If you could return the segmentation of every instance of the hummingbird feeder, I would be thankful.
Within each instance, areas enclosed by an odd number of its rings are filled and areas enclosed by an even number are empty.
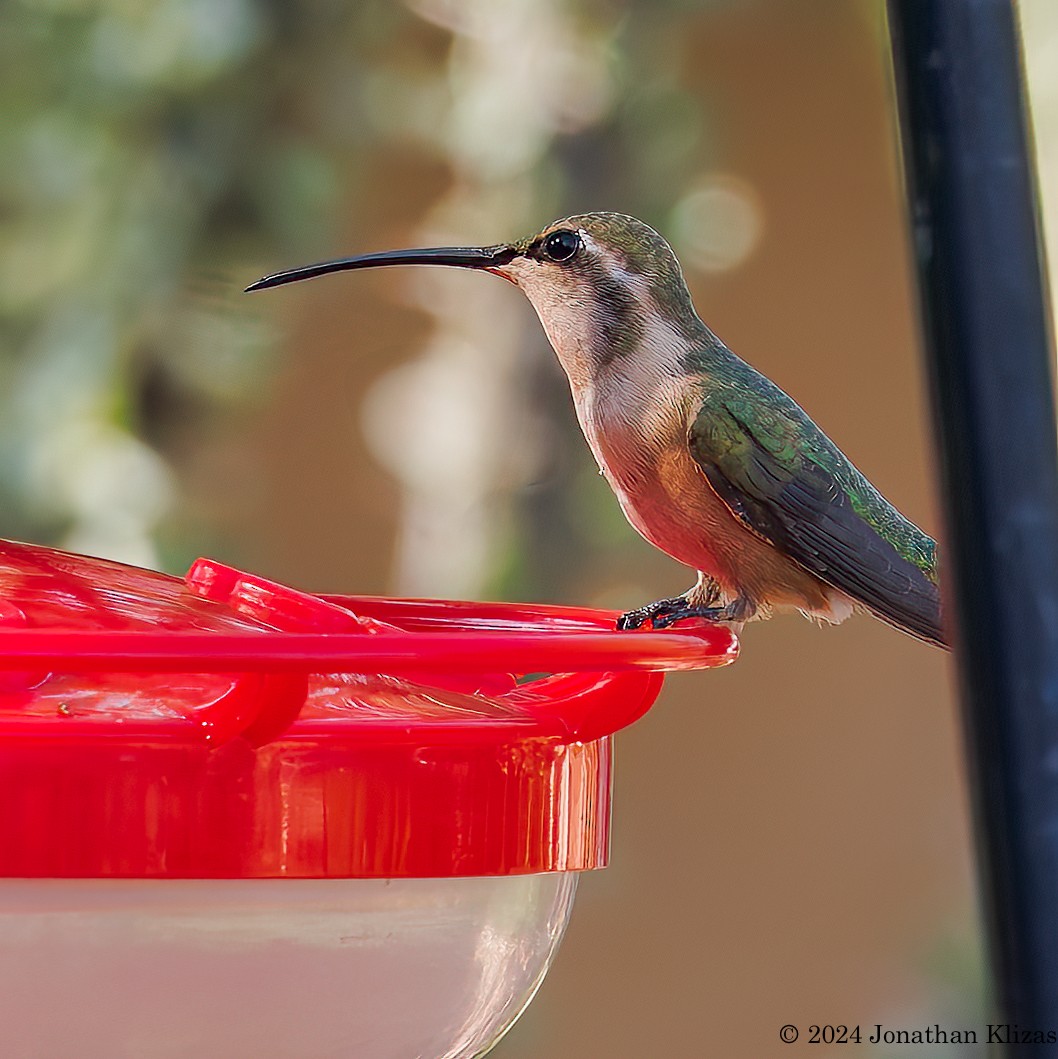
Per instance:
[[[0,926],[0,991],[5,1054],[94,1057],[190,1055],[448,1057],[483,1055],[516,1019],[540,984],[567,924],[579,872],[602,867],[608,858],[613,734],[650,709],[667,670],[715,667],[733,660],[738,646],[727,629],[713,625],[660,632],[617,632],[610,612],[566,608],[310,595],[208,560],[197,560],[184,579],[29,545],[0,542]]]

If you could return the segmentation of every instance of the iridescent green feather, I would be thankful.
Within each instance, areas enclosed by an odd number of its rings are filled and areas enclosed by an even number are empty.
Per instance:
[[[691,451],[713,488],[743,523],[806,569],[892,623],[935,643],[943,643],[935,542],[900,514],[864,477],[795,402],[769,380],[736,357],[708,331],[706,340],[688,357],[687,372],[701,378],[702,405],[689,437]]]
[[[802,459],[809,461],[834,478],[849,500],[856,514],[867,523],[905,559],[920,569],[935,584],[937,579],[936,542],[902,515],[844,455],[795,402],[776,386],[747,366],[747,370],[765,383],[769,389],[764,405],[760,396],[748,396],[733,386],[727,402],[738,419],[751,425],[754,434],[783,466],[795,470]]]

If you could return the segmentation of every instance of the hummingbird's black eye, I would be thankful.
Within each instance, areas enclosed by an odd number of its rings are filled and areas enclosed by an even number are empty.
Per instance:
[[[579,234],[571,230],[558,230],[550,234],[544,239],[541,247],[544,254],[552,261],[561,262],[570,259],[581,246],[581,240]]]

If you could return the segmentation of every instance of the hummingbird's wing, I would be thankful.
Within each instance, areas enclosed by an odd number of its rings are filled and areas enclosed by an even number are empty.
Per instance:
[[[775,386],[767,401],[745,397],[727,388],[708,396],[690,429],[690,451],[716,493],[746,526],[817,577],[862,604],[881,619],[927,641],[943,646],[946,642],[941,621],[934,541],[898,513],[788,396]]]

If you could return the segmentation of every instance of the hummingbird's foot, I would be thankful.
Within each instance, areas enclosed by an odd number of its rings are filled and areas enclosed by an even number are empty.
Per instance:
[[[756,609],[750,600],[740,596],[723,606],[701,605],[691,604],[685,595],[656,601],[622,615],[617,624],[618,630],[632,630],[640,627],[649,620],[654,630],[664,629],[685,618],[697,618],[712,622],[743,622],[752,617]]]
[[[625,613],[617,621],[617,630],[633,630],[640,627],[649,620],[655,629],[659,627],[656,623],[659,617],[672,613],[678,613],[686,611],[689,607],[688,601],[685,596],[681,595],[655,601],[642,607]]]

